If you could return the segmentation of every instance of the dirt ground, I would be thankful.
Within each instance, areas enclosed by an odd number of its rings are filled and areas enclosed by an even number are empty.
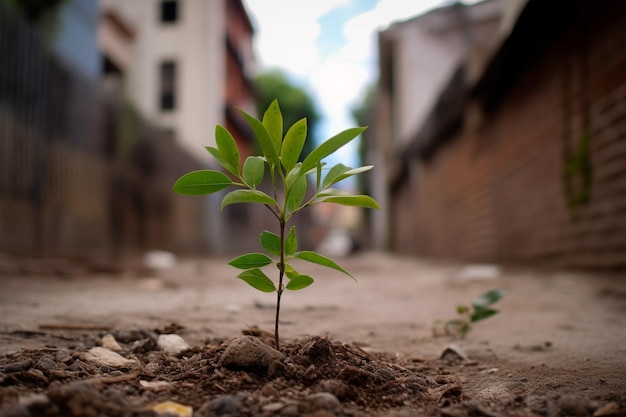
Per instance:
[[[5,256],[0,258],[0,415],[35,395],[48,394],[48,399],[70,394],[59,390],[63,381],[49,384],[50,375],[36,383],[9,372],[7,366],[28,359],[37,362],[45,352],[66,352],[72,359],[96,344],[102,336],[140,328],[159,333],[176,333],[192,346],[188,353],[169,360],[196,363],[221,373],[223,392],[207,390],[191,399],[172,389],[146,395],[135,382],[134,403],[168,400],[193,403],[195,415],[229,415],[218,407],[223,394],[248,397],[236,415],[394,415],[493,416],[626,415],[626,279],[625,275],[503,268],[497,277],[470,276],[465,265],[411,259],[379,253],[361,253],[338,262],[358,279],[358,284],[339,272],[309,264],[298,268],[317,279],[310,288],[283,294],[280,334],[292,371],[247,375],[246,370],[220,370],[220,359],[231,340],[252,329],[273,332],[275,294],[260,293],[234,277],[237,272],[222,259],[183,259],[171,268],[154,272],[132,264],[120,269],[109,265],[63,260],[40,262],[19,260]],[[495,306],[501,313],[475,325],[465,339],[432,335],[435,322],[455,318],[457,304],[468,304],[477,296],[496,287],[506,290],[506,296]],[[292,391],[307,390],[308,405],[315,403],[313,393],[331,391],[341,401],[337,407],[306,407]],[[382,370],[412,389],[396,397],[379,394],[386,382]],[[145,365],[154,360],[154,348],[143,352],[124,348],[122,355],[133,357]],[[109,382],[127,382],[135,376],[133,369],[107,377]],[[336,370],[321,366],[319,355],[342,359]],[[440,357],[445,348],[453,343],[466,358]],[[319,379],[301,380],[288,372],[311,373],[311,367],[318,369]],[[161,377],[176,386],[171,364]],[[323,389],[335,379],[349,388]],[[359,391],[359,385],[377,387],[375,391]],[[20,415],[38,415],[32,408]],[[355,378],[358,369],[371,370]],[[55,369],[74,362],[57,363]],[[291,392],[291,401],[282,390]],[[336,371],[341,377],[329,378]]]

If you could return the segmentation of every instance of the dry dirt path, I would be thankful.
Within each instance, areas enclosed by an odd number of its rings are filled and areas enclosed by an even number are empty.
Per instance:
[[[503,402],[520,390],[527,394],[575,395],[591,399],[614,400],[626,405],[626,275],[510,269],[503,269],[499,277],[487,280],[469,280],[462,277],[462,265],[415,260],[378,253],[363,253],[340,261],[358,280],[358,284],[340,273],[312,265],[299,267],[317,279],[314,285],[302,291],[284,293],[281,317],[281,338],[286,341],[308,335],[324,336],[336,341],[352,342],[370,351],[384,351],[417,358],[434,359],[452,342],[468,354],[470,361],[457,368],[468,392],[484,399]],[[16,274],[5,257],[4,269],[0,269],[0,354],[48,345],[58,346],[78,336],[97,333],[99,329],[162,328],[173,323],[185,327],[178,333],[191,344],[199,344],[208,339],[229,339],[254,326],[273,331],[274,295],[257,292],[235,277],[237,271],[226,265],[226,259],[185,259],[172,268],[150,275],[131,271],[117,276],[78,272],[66,277],[42,274]],[[497,304],[500,314],[478,324],[463,341],[431,336],[435,320],[454,318],[456,304],[469,304],[474,297],[494,288],[504,288],[507,296]]]

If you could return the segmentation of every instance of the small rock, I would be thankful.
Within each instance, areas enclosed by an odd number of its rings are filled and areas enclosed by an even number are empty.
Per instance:
[[[158,371],[160,368],[160,366],[158,362],[150,362],[145,366],[144,371],[145,373],[149,375],[155,375]]]
[[[270,383],[265,384],[261,390],[261,394],[266,397],[276,397],[276,398],[280,397],[280,392]]]
[[[170,401],[166,401],[155,405],[151,409],[159,414],[165,414],[169,416],[173,415],[179,417],[192,417],[193,413],[193,408],[185,405]]]
[[[335,410],[341,407],[341,403],[336,396],[330,393],[324,392],[320,392],[311,395],[307,397],[307,400],[314,409]]]
[[[218,397],[211,401],[209,408],[216,416],[221,416],[230,415],[232,416],[239,415],[244,405],[242,401],[239,397],[232,395],[224,395],[219,397]]]
[[[355,399],[358,397],[358,393],[349,385],[343,381],[338,379],[321,380],[316,387],[316,391],[321,392],[325,392],[330,393],[334,395],[341,401],[347,401]]]
[[[93,347],[87,352],[83,353],[83,360],[87,361],[100,366],[104,365],[109,366],[115,368],[119,368],[133,365],[137,362],[132,359],[128,359],[123,357],[117,353],[109,350],[102,347]]]
[[[159,390],[169,388],[173,387],[171,386],[173,385],[166,381],[150,381],[140,380],[140,385],[144,388],[154,390]]]
[[[116,336],[116,340],[123,343],[130,343],[147,338],[156,339],[156,337],[153,333],[148,330],[142,329],[124,329],[117,332]]]
[[[440,359],[454,359],[464,361],[468,361],[469,359],[468,357],[461,348],[455,345],[450,345],[445,348],[440,357]]]
[[[114,336],[111,334],[107,334],[101,338],[99,342],[100,346],[104,347],[102,348],[108,349],[115,352],[121,352],[122,348],[116,340]]]
[[[31,393],[31,394],[19,397],[18,404],[28,407],[38,404],[45,404],[49,402],[49,400],[46,394],[38,393]]]
[[[248,371],[263,375],[266,374],[271,376],[284,366],[281,361],[286,357],[280,352],[256,338],[249,336],[242,336],[231,341],[223,353],[218,365],[231,369]]]
[[[30,376],[32,379],[37,380],[47,385],[49,382],[48,378],[47,378],[41,370],[35,368],[31,368],[26,372],[28,376]]]
[[[133,342],[129,349],[134,353],[147,353],[157,349],[156,341],[150,338],[138,340]]]
[[[41,356],[43,357],[40,357],[34,366],[35,368],[40,370],[46,372],[53,369],[58,369],[58,365],[56,361],[49,356],[45,355]]]
[[[157,346],[162,350],[170,354],[175,355],[179,354],[189,349],[190,349],[190,345],[182,338],[175,334],[163,334],[158,336],[157,342]]]
[[[262,407],[262,411],[264,412],[273,413],[271,414],[276,413],[283,409],[285,406],[285,404],[281,402],[273,402],[275,403],[270,403],[263,406]]]
[[[557,404],[560,408],[564,415],[580,417],[588,416],[588,413],[585,402],[576,396],[572,395],[563,395],[557,400]]]
[[[167,269],[171,268],[176,265],[177,261],[176,257],[173,253],[165,251],[159,250],[151,250],[144,255],[143,259],[144,265],[150,268],[155,269]]]
[[[4,370],[7,373],[12,373],[25,371],[31,368],[34,362],[30,359],[26,359],[26,360],[18,362],[16,362],[5,365]]]
[[[308,357],[314,364],[326,363],[333,355],[331,344],[327,339],[319,337],[314,337],[304,345],[302,349],[302,353]]]
[[[298,407],[298,404],[292,403],[285,406],[284,406],[280,413],[281,416],[286,417],[298,417],[302,415]]]
[[[593,417],[601,417],[608,416],[617,415],[619,411],[619,405],[615,402],[611,402],[599,408],[594,412]]]

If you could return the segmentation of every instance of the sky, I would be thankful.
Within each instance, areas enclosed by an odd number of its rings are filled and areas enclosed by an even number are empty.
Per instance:
[[[313,97],[322,116],[316,137],[323,141],[345,129],[356,126],[350,111],[364,95],[367,86],[375,82],[377,78],[377,56],[376,33],[396,21],[403,21],[450,2],[449,0],[243,0],[255,29],[254,42],[255,54],[260,70],[279,69],[287,73],[292,81],[306,90]],[[353,167],[359,163],[356,153],[357,143],[353,142],[337,152],[336,159]]]

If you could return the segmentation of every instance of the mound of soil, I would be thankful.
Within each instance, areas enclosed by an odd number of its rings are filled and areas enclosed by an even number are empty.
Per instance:
[[[230,415],[253,416],[298,416],[305,415],[328,416],[380,415],[391,410],[410,410],[428,415],[459,415],[445,412],[453,405],[463,402],[463,392],[459,379],[447,374],[442,364],[426,363],[420,359],[409,359],[381,353],[368,353],[355,345],[341,343],[318,337],[286,344],[280,353],[270,346],[271,342],[250,336],[243,336],[226,343],[217,339],[173,355],[157,349],[152,337],[130,341],[120,353],[128,361],[118,366],[99,362],[89,353],[98,340],[85,340],[83,347],[72,350],[52,347],[38,350],[24,350],[0,357],[0,416],[141,416],[158,415],[151,407],[167,400],[192,407],[195,416],[223,416]]]

